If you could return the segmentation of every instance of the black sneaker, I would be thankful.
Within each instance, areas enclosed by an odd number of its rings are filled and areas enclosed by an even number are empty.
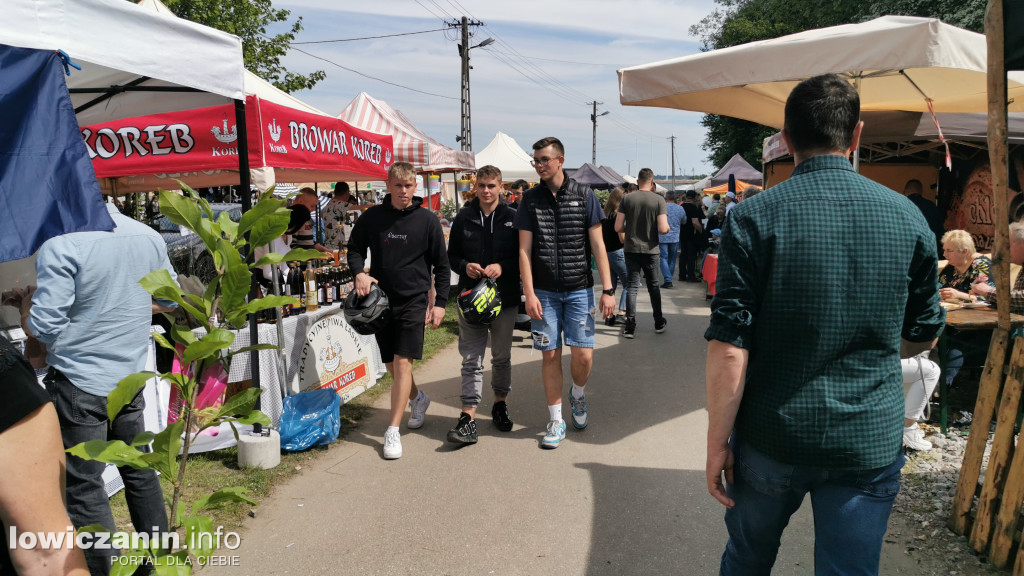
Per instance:
[[[478,439],[477,429],[475,420],[471,418],[468,414],[462,412],[454,428],[449,431],[447,435],[447,441],[453,443],[470,444],[477,443]]]
[[[492,408],[492,420],[495,426],[502,432],[508,432],[512,430],[513,426],[513,422],[510,417],[506,401],[497,401]]]
[[[667,324],[667,319],[663,317],[655,320],[655,332],[660,334],[664,332]]]
[[[666,282],[668,283],[663,283],[661,286],[662,289],[673,289],[674,287],[673,283],[671,282]]]
[[[636,324],[635,320],[631,320],[627,319],[623,328],[622,336],[626,338],[631,339],[635,337]]]
[[[610,327],[614,327],[616,323],[616,319],[614,315],[605,318],[605,325]]]

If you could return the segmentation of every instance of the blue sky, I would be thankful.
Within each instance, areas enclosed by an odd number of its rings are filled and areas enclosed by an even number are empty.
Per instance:
[[[274,7],[292,10],[292,16],[302,16],[305,28],[297,42],[382,35],[444,28],[443,20],[466,15],[486,23],[474,29],[473,44],[492,36],[497,42],[471,51],[472,136],[475,150],[484,149],[498,130],[510,134],[528,153],[533,142],[544,136],[558,136],[566,146],[566,165],[571,168],[591,160],[592,128],[588,101],[604,102],[597,110],[610,112],[597,120],[597,161],[624,174],[646,166],[666,175],[670,172],[669,136],[676,135],[676,174],[712,171],[700,146],[704,137],[699,114],[674,110],[620,106],[616,69],[699,52],[698,40],[689,36],[689,27],[714,10],[714,0],[637,0],[630,2],[599,0],[522,0],[501,2],[480,0],[381,0],[374,2],[311,0],[275,0]],[[335,116],[360,92],[364,91],[400,110],[429,135],[449,146],[458,147],[454,137],[460,133],[460,61],[455,30],[373,40],[297,46],[303,50],[359,72],[439,96],[423,94],[367,78],[292,50],[283,63],[295,73],[323,69],[328,77],[312,90],[295,93],[297,97]]]

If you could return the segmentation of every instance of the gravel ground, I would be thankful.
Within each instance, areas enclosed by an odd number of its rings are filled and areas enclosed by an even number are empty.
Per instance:
[[[973,551],[965,537],[957,535],[946,526],[966,445],[970,413],[961,413],[960,417],[968,421],[955,421],[944,437],[937,426],[921,425],[927,432],[927,439],[933,443],[933,450],[918,452],[908,451],[901,489],[895,503],[884,545],[884,556],[903,555],[899,562],[895,562],[896,573],[947,576],[1006,575],[1011,573],[1010,569],[999,569],[989,564],[986,558]],[[988,449],[984,460],[987,465]]]

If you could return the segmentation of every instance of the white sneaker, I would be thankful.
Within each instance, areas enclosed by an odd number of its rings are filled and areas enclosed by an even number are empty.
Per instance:
[[[385,432],[383,455],[384,459],[399,459],[402,455],[402,447],[400,437],[398,430],[389,430]]]
[[[417,429],[423,426],[425,418],[426,411],[431,402],[430,398],[421,390],[416,399],[410,401],[411,414],[408,421],[408,429]]]
[[[932,449],[932,444],[925,439],[924,431],[915,423],[912,427],[904,428],[903,437],[903,445],[910,449],[918,451],[926,451]]]

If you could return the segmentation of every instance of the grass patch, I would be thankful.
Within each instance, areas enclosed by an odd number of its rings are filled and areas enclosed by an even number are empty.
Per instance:
[[[282,452],[280,465],[273,469],[239,468],[237,464],[237,451],[235,447],[190,456],[182,502],[188,503],[224,487],[242,486],[250,490],[249,497],[258,502],[270,495],[277,484],[301,472],[303,467],[313,462],[329,451],[328,445],[297,453]],[[356,428],[374,402],[390,389],[392,380],[390,374],[381,378],[376,386],[341,407],[341,428],[338,441],[342,440]],[[420,362],[425,362],[458,338],[458,323],[454,297],[448,303],[444,323],[436,330],[427,329],[425,334],[423,358]],[[226,531],[237,531],[253,506],[242,504],[229,504],[211,512],[214,526],[224,526]],[[128,531],[132,529],[123,489],[109,500],[118,529]],[[174,493],[171,483],[165,478],[160,478],[167,503]]]

